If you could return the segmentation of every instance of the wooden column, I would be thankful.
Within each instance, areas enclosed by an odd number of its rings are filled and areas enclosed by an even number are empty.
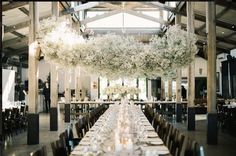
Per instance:
[[[189,65],[188,72],[188,106],[192,107],[193,105],[194,107],[195,91],[195,65],[194,61]],[[194,6],[194,2],[187,2],[187,32],[190,33],[194,33],[194,14],[193,10]],[[193,54],[192,56],[193,60],[195,57]]]
[[[29,81],[28,88],[28,104],[29,108],[28,121],[27,142],[28,145],[39,144],[39,114],[37,113],[38,101],[38,63],[39,53],[40,49],[36,40],[36,34],[38,30],[39,21],[38,2],[29,2],[29,15],[30,19],[29,34],[29,47],[28,68],[28,77]]]
[[[2,40],[3,42],[4,34],[4,25],[2,25]]]
[[[149,100],[151,100],[152,95],[151,91],[152,93],[152,87],[151,80],[149,78],[147,83],[148,83],[147,87],[148,86],[147,90],[148,92],[147,91],[148,99]]]
[[[168,100],[170,100],[171,102],[172,98],[172,80],[168,80]]]
[[[70,88],[71,82],[71,73],[66,71],[65,72],[65,77],[64,81],[65,89],[65,101],[66,103],[70,103],[71,101],[71,88],[70,90],[71,86]]]
[[[208,31],[207,38],[207,52],[208,56],[207,67],[207,100],[208,112],[215,113],[216,113],[216,34],[215,15],[215,6],[214,2],[207,2],[207,25],[207,33]]]
[[[216,103],[216,22],[215,24],[216,16],[216,8],[215,3],[216,2],[212,1],[211,2],[207,2],[206,7],[206,20],[207,26],[206,24],[207,36],[207,51],[208,55],[207,68],[207,103],[208,109],[207,107],[208,112],[207,119],[207,143],[210,144],[217,144],[217,124]]]
[[[176,122],[182,122],[182,106],[183,108],[181,101],[181,90],[182,74],[182,69],[180,68],[178,68],[176,72]],[[177,25],[181,24],[181,16],[177,14],[175,16],[175,24],[177,24]]]
[[[162,77],[161,80],[161,100],[165,100],[166,96],[165,98],[165,81]]]
[[[31,2],[29,3],[30,15],[30,24],[29,29],[30,27],[29,34],[29,52],[28,65],[29,63],[28,72],[29,83],[28,90],[28,94],[29,112],[32,113],[37,113],[38,97],[38,56],[39,52],[38,43],[36,40],[36,34],[38,30],[39,20],[38,7],[38,3],[36,2]]]
[[[50,131],[57,131],[58,129],[58,96],[58,73],[57,68],[55,64],[51,64],[50,69],[50,77],[51,75],[50,83],[50,101],[51,99],[50,108]],[[59,16],[59,2],[52,2],[52,16],[55,16],[57,19]]]
[[[51,64],[51,66],[50,71],[51,69],[50,77],[51,75],[50,90],[51,88],[50,92],[51,96],[50,94],[51,102],[51,107],[57,107],[58,101],[58,73],[57,68],[55,64]],[[52,15],[56,17],[56,18],[59,17],[59,2],[52,2]]]
[[[70,85],[71,79],[71,73],[67,71],[64,71],[65,73],[64,83],[65,87],[65,122],[70,122],[70,111],[71,95]]]
[[[76,100],[80,100],[80,69],[78,68],[76,68],[75,75],[75,79],[76,83],[75,81],[76,85],[75,92],[75,96]]]
[[[181,102],[181,89],[182,75],[182,69],[180,68],[178,68],[176,72],[177,73],[176,82],[176,102],[179,103]],[[177,14],[176,13],[175,20],[175,24],[180,24],[181,22],[181,16]]]
[[[195,110],[194,106],[195,92],[195,65],[194,61],[189,65],[188,72],[188,119],[187,123],[188,127],[188,130],[195,130]],[[187,30],[188,34],[193,33],[194,33],[194,11],[193,13],[194,6],[194,2],[187,2]],[[193,54],[192,56],[193,60],[195,57]]]

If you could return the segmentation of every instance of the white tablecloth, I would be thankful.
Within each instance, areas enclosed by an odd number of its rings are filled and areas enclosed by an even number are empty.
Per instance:
[[[79,145],[75,147],[71,154],[72,156],[87,155],[123,155],[121,156],[130,155],[143,155],[148,156],[160,154],[168,154],[169,152],[168,148],[164,145],[162,141],[154,130],[154,129],[145,116],[139,107],[134,105],[124,106],[126,108],[119,110],[121,106],[116,104],[110,106],[108,110],[102,115],[90,130],[89,130],[81,141]],[[123,145],[118,149],[117,141],[116,136],[118,128],[112,128],[110,131],[109,128],[113,127],[117,127],[117,125],[113,122],[117,122],[119,117],[123,120],[127,120],[125,118],[123,119],[121,115],[116,116],[120,111],[122,115],[122,111],[133,112],[136,116],[124,113],[124,115],[133,117],[134,121],[129,121],[131,126],[126,126],[133,130],[131,132],[133,143],[129,149],[129,144]],[[138,135],[135,131],[136,121],[140,127],[136,127],[137,128],[142,129],[146,132],[144,133],[146,137],[141,138],[140,134]],[[101,132],[97,130],[103,126],[105,133],[102,138],[97,134]],[[95,139],[94,143],[92,140],[97,137],[103,141],[98,142]],[[119,135],[124,135],[123,133],[119,133]],[[131,111],[127,109],[133,109]],[[109,119],[106,118],[109,117]],[[136,132],[139,133],[139,131]],[[107,134],[106,132],[107,129]]]

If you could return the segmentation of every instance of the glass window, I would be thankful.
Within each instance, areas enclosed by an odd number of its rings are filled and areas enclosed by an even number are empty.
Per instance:
[[[100,99],[107,99],[108,97],[104,92],[104,91],[108,84],[108,82],[107,78],[100,77],[100,81],[98,82],[100,82],[99,87],[100,85],[99,89],[100,95]]]
[[[139,80],[138,84],[138,88],[142,91],[141,92],[139,95],[139,100],[146,100],[147,98],[146,94],[147,94],[146,82],[146,78],[141,78],[137,79]]]

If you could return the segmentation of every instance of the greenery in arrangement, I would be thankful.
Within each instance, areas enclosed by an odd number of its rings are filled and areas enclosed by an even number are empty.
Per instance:
[[[79,66],[93,74],[97,74],[99,76],[105,76],[111,79],[130,77],[136,78],[139,77],[155,78],[159,76],[167,78],[171,78],[175,77],[177,68],[181,68],[187,66],[192,62],[197,49],[195,44],[197,40],[196,36],[180,29],[182,28],[177,25],[171,26],[162,37],[156,35],[151,38],[149,44],[144,44],[136,40],[130,36],[121,36],[113,34],[107,34],[94,37],[88,40],[84,40],[71,25],[70,21],[64,18],[57,19],[53,18],[46,19],[41,22],[39,39],[41,48],[46,60],[50,62],[66,68],[71,67],[71,68]]]

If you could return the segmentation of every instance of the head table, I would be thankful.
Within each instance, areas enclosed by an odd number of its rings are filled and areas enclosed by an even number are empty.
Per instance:
[[[139,107],[132,102],[128,103],[128,101],[122,101],[121,103],[117,102],[109,107],[105,113],[99,118],[92,128],[88,131],[84,137],[80,142],[78,146],[74,147],[74,148],[71,154],[73,156],[88,155],[86,156],[101,155],[114,156],[112,155],[120,156],[124,156],[128,155],[131,156],[142,155],[146,156],[157,155],[162,155],[169,154],[168,148],[164,145],[162,140],[159,137],[152,126],[147,119]]]

